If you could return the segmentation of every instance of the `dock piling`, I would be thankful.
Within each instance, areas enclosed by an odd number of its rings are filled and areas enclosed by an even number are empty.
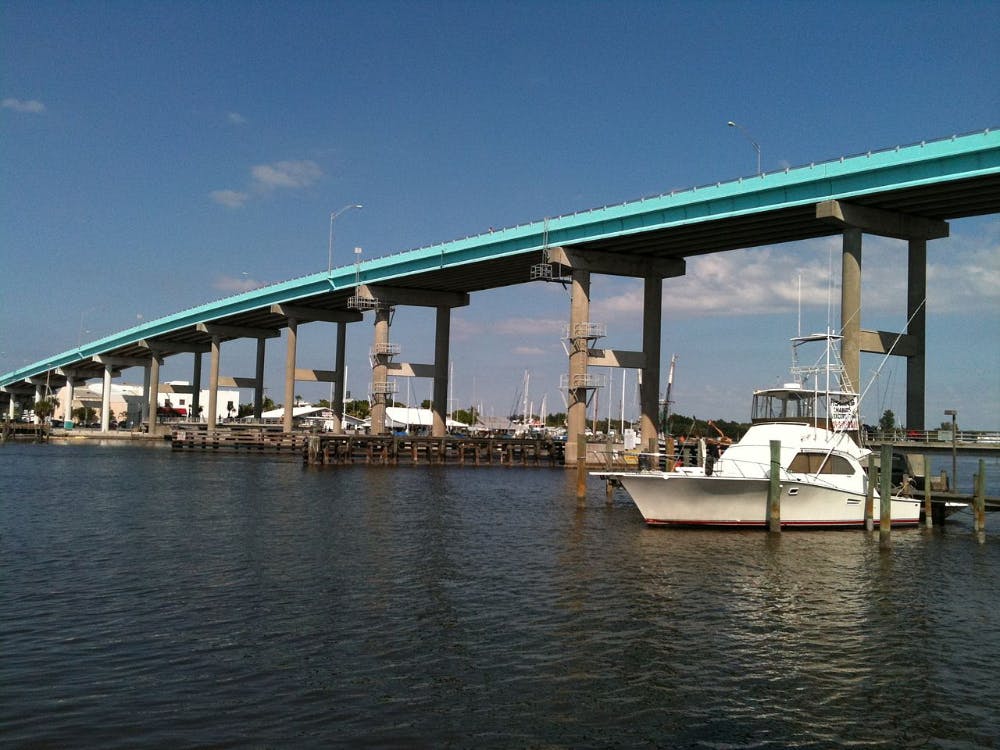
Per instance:
[[[933,528],[934,520],[933,522],[932,485],[931,478],[928,471],[930,464],[928,456],[923,456],[923,464],[925,468],[924,475],[924,503],[925,527],[929,529]]]
[[[880,520],[879,537],[880,549],[887,549],[891,547],[891,505],[892,495],[891,491],[892,443],[886,443],[882,445],[880,463]]]
[[[781,489],[780,482],[780,448],[781,444],[779,440],[770,440],[770,472],[768,492],[768,524],[769,532],[777,533],[781,531],[780,521],[781,517],[780,508]]]
[[[985,518],[986,472],[984,459],[979,459],[978,466],[978,472],[974,479],[973,509],[974,521],[974,530],[980,543],[985,543]]]

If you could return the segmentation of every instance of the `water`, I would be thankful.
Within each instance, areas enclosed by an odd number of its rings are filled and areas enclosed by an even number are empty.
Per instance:
[[[1000,661],[1000,516],[990,514],[986,544],[974,542],[969,514],[960,514],[942,530],[894,530],[889,553],[865,532],[694,531],[646,528],[625,494],[606,506],[603,485],[592,483],[585,508],[577,508],[573,471],[510,468],[305,468],[296,460],[107,447],[7,445],[0,452],[0,736],[5,747],[143,748],[228,747],[492,748],[672,747],[713,748],[855,747],[978,748],[1000,744],[997,671]]]

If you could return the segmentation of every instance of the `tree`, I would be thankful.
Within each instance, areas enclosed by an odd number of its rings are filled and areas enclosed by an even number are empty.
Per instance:
[[[78,424],[88,424],[92,422],[96,419],[96,412],[93,408],[82,406],[72,410],[72,415]]]
[[[36,416],[42,422],[53,414],[59,403],[57,399],[53,397],[48,399],[43,399],[32,404],[32,408]]]
[[[879,430],[883,433],[891,433],[895,428],[895,415],[891,410],[887,409],[884,412],[879,421]]]
[[[370,412],[370,408],[368,402],[363,400],[353,400],[345,404],[345,413],[362,420],[368,417]]]

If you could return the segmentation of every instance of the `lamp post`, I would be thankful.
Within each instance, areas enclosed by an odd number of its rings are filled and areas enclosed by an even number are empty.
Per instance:
[[[957,485],[957,410],[948,409],[943,412],[947,416],[951,416],[952,420],[952,476],[951,480],[952,484],[952,491],[956,491]]]
[[[363,204],[349,204],[336,211],[331,213],[330,218],[328,253],[328,276],[332,270],[333,227],[336,218],[349,209],[359,209],[363,208]]]
[[[751,136],[747,130],[737,123],[733,121],[728,121],[727,126],[740,130],[750,142],[756,152],[757,160],[757,174],[762,175],[761,166],[761,150],[759,145],[755,139]]]

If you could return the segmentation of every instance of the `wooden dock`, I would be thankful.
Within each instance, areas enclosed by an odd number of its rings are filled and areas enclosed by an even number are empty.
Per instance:
[[[364,435],[323,435],[309,436],[305,460],[309,465],[340,465],[360,463],[378,465],[438,465],[447,464],[463,466],[562,466],[564,461],[564,444],[555,440],[459,436],[433,437],[428,436]]]
[[[48,425],[16,422],[4,420],[0,425],[0,442],[24,442],[43,443],[48,441],[51,431]]]
[[[352,464],[391,465],[530,466],[562,466],[564,462],[564,443],[551,440],[451,435],[443,437],[392,435],[343,434],[299,432],[285,433],[278,427],[255,425],[228,425],[210,432],[201,425],[184,425],[173,430],[170,439],[174,451],[203,450],[236,453],[287,453],[300,455],[308,465],[348,465]]]

